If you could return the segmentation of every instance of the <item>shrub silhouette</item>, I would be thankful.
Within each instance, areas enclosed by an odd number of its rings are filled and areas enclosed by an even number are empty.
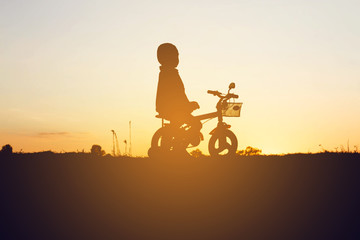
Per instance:
[[[91,153],[91,154],[99,156],[101,156],[105,155],[105,151],[101,149],[103,148],[99,145],[94,144],[93,146],[92,144]]]
[[[237,152],[238,155],[250,156],[253,155],[260,155],[262,151],[261,149],[260,151],[260,149],[249,146],[247,146],[246,149],[238,151]]]
[[[203,156],[205,155],[201,152],[201,150],[197,148],[197,149],[194,150],[190,152],[190,155],[196,158]]]
[[[8,155],[8,154],[12,154],[13,153],[13,149],[11,145],[7,144],[3,146],[0,152],[0,153]]]

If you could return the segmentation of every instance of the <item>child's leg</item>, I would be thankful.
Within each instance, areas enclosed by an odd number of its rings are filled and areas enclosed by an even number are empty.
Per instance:
[[[192,127],[190,128],[197,131],[200,131],[202,127],[202,125],[201,121],[196,118],[189,113],[188,114],[184,114],[180,116],[179,115],[175,117],[174,117],[170,120],[172,125],[178,127],[179,127],[185,123]]]

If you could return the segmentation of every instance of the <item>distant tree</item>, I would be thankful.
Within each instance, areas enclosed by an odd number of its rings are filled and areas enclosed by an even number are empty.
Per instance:
[[[0,153],[5,154],[11,154],[13,153],[13,149],[11,145],[7,144],[3,146],[0,152]]]
[[[192,151],[191,150],[190,155],[196,158],[203,156],[204,156],[204,155],[200,149],[196,149]]]
[[[260,149],[249,146],[247,146],[246,149],[237,151],[237,154],[240,155],[248,156],[255,155],[260,155],[262,151],[261,149],[260,151]]]
[[[93,146],[92,144],[91,153],[91,154],[98,155],[96,156],[101,156],[105,155],[105,151],[101,149],[103,148],[99,145],[94,144]]]

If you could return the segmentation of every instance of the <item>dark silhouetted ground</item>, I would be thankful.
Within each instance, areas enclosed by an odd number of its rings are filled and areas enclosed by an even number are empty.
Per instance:
[[[1,213],[0,225],[1,239],[254,239],[360,239],[360,154],[329,154],[239,157],[232,159],[193,158],[189,159],[169,157],[165,159],[96,157],[87,154],[62,154],[41,153],[37,154],[15,154],[8,156],[1,156],[0,165]]]

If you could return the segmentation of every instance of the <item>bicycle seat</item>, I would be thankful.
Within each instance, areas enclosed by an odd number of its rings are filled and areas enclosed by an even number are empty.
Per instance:
[[[166,116],[159,114],[155,116],[157,118],[169,120],[168,119]]]
[[[155,116],[157,118],[170,121],[166,116],[159,114]]]

